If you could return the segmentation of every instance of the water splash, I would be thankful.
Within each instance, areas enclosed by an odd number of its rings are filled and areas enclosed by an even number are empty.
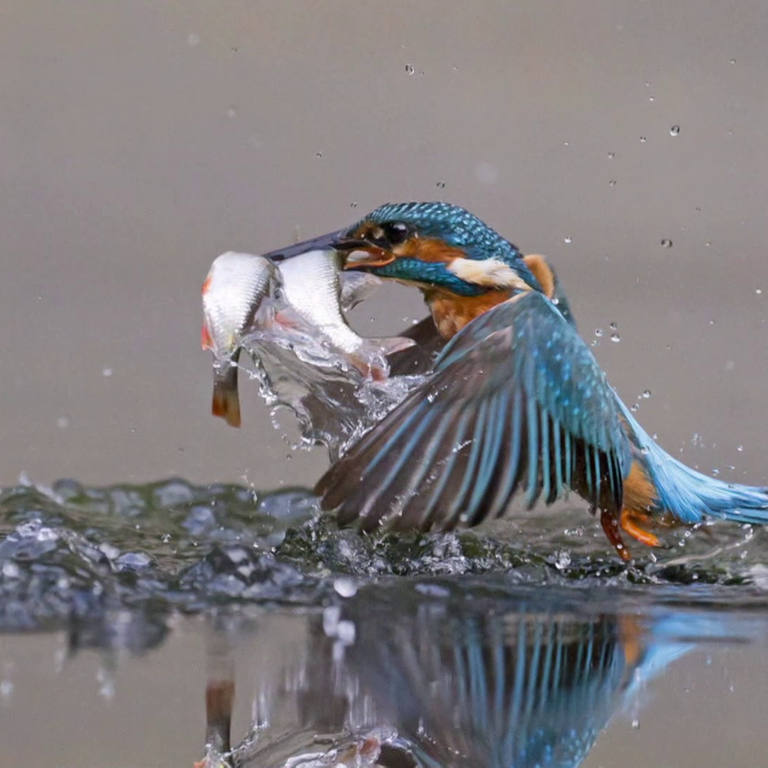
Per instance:
[[[424,381],[432,361],[430,344],[421,349],[415,347],[391,356],[394,361],[407,357],[414,374],[394,375],[383,348],[378,352],[366,352],[366,356],[353,359],[334,348],[327,339],[292,310],[279,293],[266,301],[259,312],[261,324],[244,338],[243,346],[253,362],[252,377],[257,381],[260,394],[272,411],[287,407],[295,414],[301,435],[297,448],[309,448],[318,444],[326,446],[333,461],[406,397],[408,393]],[[346,311],[375,289],[372,284],[346,281],[342,289],[342,309]],[[403,335],[408,336],[417,331],[418,326],[408,328]]]

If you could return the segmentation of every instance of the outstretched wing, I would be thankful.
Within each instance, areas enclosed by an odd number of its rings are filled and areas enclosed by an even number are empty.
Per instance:
[[[502,514],[516,490],[524,491],[529,508],[542,496],[548,504],[572,488],[596,507],[612,510],[621,509],[623,479],[629,471],[632,451],[621,424],[614,393],[587,345],[546,296],[531,291],[512,298],[475,319],[450,341],[436,362],[433,377],[415,391],[336,462],[315,487],[325,509],[337,508],[340,524],[356,523],[366,531],[382,526],[398,529],[450,529],[459,524],[470,526]]]

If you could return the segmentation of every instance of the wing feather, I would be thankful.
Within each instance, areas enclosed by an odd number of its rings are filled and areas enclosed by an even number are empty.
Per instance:
[[[547,505],[573,489],[593,506],[618,510],[621,506],[623,483],[631,464],[631,449],[622,425],[614,394],[587,345],[544,295],[529,291],[497,306],[469,324],[447,344],[435,365],[434,375],[361,439],[321,479],[316,489],[325,509],[338,508],[341,524],[355,523],[367,531],[381,526],[397,529],[450,529],[459,524],[472,525],[503,514],[511,497],[520,489],[529,508],[542,496]]]

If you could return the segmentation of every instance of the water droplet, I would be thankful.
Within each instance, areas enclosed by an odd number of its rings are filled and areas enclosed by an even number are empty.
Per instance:
[[[10,680],[3,680],[0,684],[0,697],[6,700],[11,697],[14,689],[14,683]]]
[[[603,330],[599,328],[597,329],[595,329],[595,336],[600,337],[604,336],[603,335]]]
[[[614,187],[615,187],[617,183],[616,180],[610,180],[609,182],[609,186]]]
[[[679,125],[672,125],[670,129],[670,135],[674,137],[679,135],[681,130]]]
[[[617,323],[615,322],[611,322],[610,325],[610,329],[613,331],[617,330]]]
[[[615,343],[621,342],[620,341],[620,337],[618,333],[615,333],[611,334],[610,340]]]
[[[320,151],[316,152],[316,158],[322,158],[322,153],[323,152]]]
[[[112,376],[113,374],[113,369],[109,367],[106,367],[102,369],[102,376],[108,378]]]
[[[611,152],[613,151],[607,153],[608,160],[609,159],[614,159],[615,157],[615,152]]]
[[[409,76],[414,75],[415,71],[414,67],[410,64],[407,63],[405,66],[405,70],[406,72]]]
[[[735,58],[731,58],[730,60],[730,64],[732,65],[736,64],[736,60]]]
[[[187,42],[190,47],[194,47],[200,44],[201,40],[199,35],[193,33],[188,35]]]
[[[98,692],[101,697],[109,701],[113,699],[115,695],[115,682],[114,677],[109,670],[102,668],[97,672],[97,680],[99,684]]]
[[[229,107],[227,110],[227,117],[231,119],[233,119],[237,117],[237,111],[235,107]]]
[[[647,140],[645,136],[641,136],[640,138],[640,142],[642,143],[646,143]]]
[[[358,207],[358,203],[355,201],[354,201],[350,203],[350,207],[353,209]]]
[[[570,236],[566,236],[565,238],[564,236],[564,241],[566,244],[570,244],[572,242],[572,238]]]
[[[70,421],[69,417],[65,416],[61,416],[56,419],[56,425],[61,429],[65,429],[70,425]]]
[[[569,141],[565,141],[564,140],[563,145],[567,147],[568,145],[569,147]]]
[[[711,470],[711,474],[714,476],[719,476],[720,472],[720,470],[716,468],[715,468]]]
[[[739,452],[743,452],[744,448],[743,445],[738,445],[737,447],[737,451]]]
[[[645,399],[647,399],[651,397],[651,390],[647,389],[643,391],[642,396]]]
[[[598,340],[595,339],[590,342],[590,346],[593,347],[598,347],[599,345],[599,344]]]
[[[436,187],[442,189],[446,187],[445,182],[440,181],[436,183]]]
[[[630,409],[632,412],[636,412],[638,411],[640,406],[639,405],[638,403],[633,403],[630,408]]]
[[[650,451],[650,450],[648,447],[644,446],[641,449],[641,454],[646,455],[648,455]]]
[[[172,537],[170,533],[166,533],[161,536],[161,542],[164,543],[169,543],[172,539]]]
[[[102,542],[98,547],[99,551],[100,551],[110,560],[116,560],[120,555],[120,550],[116,547],[106,542]]]
[[[705,247],[711,247],[711,241],[706,241],[705,243]]]
[[[759,288],[754,290],[757,295],[761,295],[763,291],[761,291],[763,290]]]
[[[664,248],[671,248],[673,245],[672,239],[665,238],[661,240],[661,246]]]
[[[640,724],[638,719],[633,719],[631,723],[631,727],[636,730],[640,729]]]
[[[354,596],[358,589],[357,584],[354,580],[348,577],[340,577],[333,582],[334,590],[342,597],[348,598]]]

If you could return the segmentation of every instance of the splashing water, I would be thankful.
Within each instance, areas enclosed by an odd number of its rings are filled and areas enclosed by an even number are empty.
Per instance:
[[[302,437],[297,447],[309,448],[317,444],[326,445],[333,461],[406,397],[409,392],[423,382],[431,366],[431,351],[412,348],[391,357],[406,355],[415,362],[416,373],[405,375],[392,375],[384,351],[365,360],[369,370],[364,373],[346,356],[337,350],[315,329],[300,319],[279,296],[269,300],[275,304],[267,314],[280,320],[264,324],[244,338],[243,345],[254,365],[252,376],[258,382],[260,394],[273,411],[285,406],[295,413]],[[382,372],[383,378],[374,378],[373,371]]]

